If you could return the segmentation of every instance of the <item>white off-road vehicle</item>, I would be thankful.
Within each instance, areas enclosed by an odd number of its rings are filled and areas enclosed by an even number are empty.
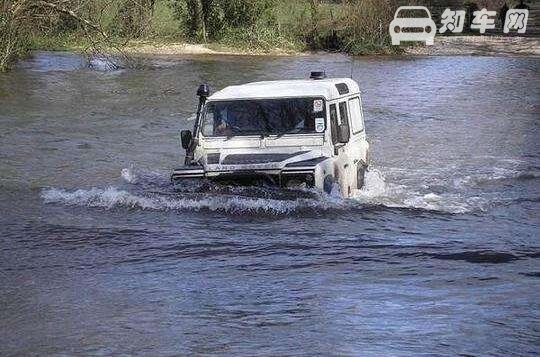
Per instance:
[[[354,190],[362,187],[369,160],[369,145],[366,139],[362,102],[358,84],[350,78],[326,78],[324,72],[312,72],[309,80],[292,80],[257,82],[227,87],[209,96],[208,86],[204,84],[198,88],[199,104],[193,131],[185,130],[181,132],[182,147],[186,149],[185,166],[174,170],[172,174],[172,181],[188,179],[205,179],[229,185],[268,185],[292,189],[299,188],[316,188],[329,193],[337,189],[343,197],[349,197]]]

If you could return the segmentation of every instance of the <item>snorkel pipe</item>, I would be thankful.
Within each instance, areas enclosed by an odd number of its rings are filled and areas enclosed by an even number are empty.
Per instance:
[[[199,101],[193,131],[193,135],[190,141],[189,147],[186,150],[185,165],[190,165],[192,162],[194,154],[194,151],[198,143],[198,132],[200,127],[201,115],[202,109],[209,95],[210,90],[208,84],[201,84],[198,88],[197,93],[198,98],[199,96]]]

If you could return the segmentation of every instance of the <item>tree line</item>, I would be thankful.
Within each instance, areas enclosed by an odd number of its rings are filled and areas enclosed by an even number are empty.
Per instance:
[[[69,37],[79,39],[86,53],[113,53],[123,55],[122,48],[132,39],[143,39],[151,41],[179,41],[201,43],[216,42],[231,46],[268,50],[273,48],[314,49],[336,50],[359,54],[386,51],[390,50],[387,27],[396,8],[396,0],[144,0],[0,0],[0,71],[8,69],[11,64],[33,48],[48,47],[36,43],[36,39]]]

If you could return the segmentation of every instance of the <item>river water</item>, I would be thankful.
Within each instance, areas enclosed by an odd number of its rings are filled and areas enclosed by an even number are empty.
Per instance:
[[[539,352],[540,202],[540,94],[539,59],[506,57],[352,58],[338,55],[316,55],[304,57],[189,57],[148,59],[144,69],[111,70],[98,61],[90,68],[75,54],[40,52],[0,78],[0,355],[176,355],[180,354],[405,356],[410,355],[532,355]],[[193,126],[197,84],[207,81],[213,90],[248,81],[306,77],[310,70],[325,69],[330,76],[354,76],[364,93],[366,125],[372,148],[373,165],[367,179],[367,187],[349,201],[325,195],[284,199],[271,195],[231,195],[174,188],[169,182],[170,170],[182,162],[178,131]]]

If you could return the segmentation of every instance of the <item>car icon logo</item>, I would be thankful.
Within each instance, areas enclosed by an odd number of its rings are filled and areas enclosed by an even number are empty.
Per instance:
[[[429,10],[423,6],[402,6],[397,9],[393,19],[390,24],[389,29],[392,41],[392,45],[400,45],[401,42],[406,41],[423,42],[427,45],[433,45],[437,28],[435,23],[432,19]]]

